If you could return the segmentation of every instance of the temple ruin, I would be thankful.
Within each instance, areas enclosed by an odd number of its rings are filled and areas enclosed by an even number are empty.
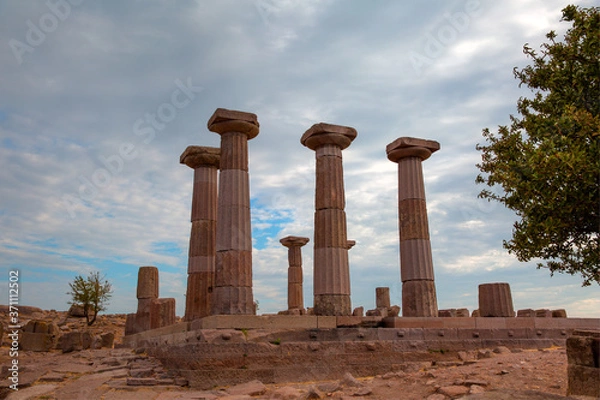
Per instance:
[[[429,360],[442,361],[459,351],[498,346],[525,348],[563,345],[575,330],[579,336],[570,342],[569,357],[576,359],[568,373],[574,394],[587,392],[579,374],[593,375],[599,366],[572,355],[596,345],[600,318],[568,318],[564,309],[514,310],[510,285],[505,282],[482,283],[478,288],[479,308],[471,313],[465,308],[438,310],[422,165],[441,145],[436,141],[402,136],[386,146],[387,159],[398,164],[398,213],[402,306],[391,304],[389,287],[375,287],[375,309],[365,312],[363,306],[352,308],[348,252],[357,242],[347,238],[342,152],[357,138],[357,131],[352,127],[322,123],[313,124],[300,138],[300,143],[316,153],[315,172],[316,176],[313,245],[313,308],[304,305],[302,249],[312,238],[289,235],[279,240],[288,252],[287,279],[287,307],[277,314],[256,315],[253,292],[248,142],[260,133],[256,114],[218,108],[207,122],[208,130],[220,135],[220,148],[189,145],[181,155],[179,162],[194,170],[185,314],[182,322],[176,323],[174,298],[159,299],[159,273],[156,267],[147,266],[139,268],[137,291],[138,307],[136,313],[127,315],[124,346],[140,347],[186,377],[193,387],[206,388],[258,379],[266,383],[338,379],[347,371],[359,377],[403,370],[407,363]]]

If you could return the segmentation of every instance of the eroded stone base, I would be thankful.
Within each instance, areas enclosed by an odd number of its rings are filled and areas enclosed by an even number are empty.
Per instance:
[[[326,294],[314,295],[314,303],[313,314],[320,316],[347,316],[352,315],[351,300],[349,295]]]
[[[405,317],[437,317],[438,315],[436,292],[434,281],[430,280],[417,280],[413,281],[406,281],[402,283],[402,315]]]

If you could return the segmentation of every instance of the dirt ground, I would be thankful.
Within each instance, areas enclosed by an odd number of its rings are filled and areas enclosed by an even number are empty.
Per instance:
[[[567,388],[567,361],[565,349],[559,348],[519,351],[510,351],[504,347],[485,351],[460,353],[456,362],[446,362],[436,365],[425,362],[413,372],[397,372],[380,376],[354,379],[351,375],[338,381],[279,384],[264,384],[256,382],[231,388],[216,388],[211,391],[199,391],[185,387],[185,381],[164,370],[158,361],[128,349],[111,349],[89,350],[64,354],[58,351],[46,353],[24,352],[19,353],[20,376],[19,391],[13,391],[7,387],[10,381],[3,382],[1,398],[16,399],[55,399],[59,400],[82,399],[105,399],[109,400],[144,399],[162,400],[207,399],[241,400],[246,399],[391,399],[440,400],[457,398],[472,399],[565,399]],[[0,362],[3,366],[3,377],[10,362],[7,351],[1,351]]]

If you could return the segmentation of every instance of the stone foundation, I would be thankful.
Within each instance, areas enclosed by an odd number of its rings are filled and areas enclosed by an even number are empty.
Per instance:
[[[414,368],[424,361],[457,360],[457,352],[502,346],[525,349],[564,346],[567,338],[575,329],[589,329],[600,326],[600,319],[554,318],[467,318],[462,317],[432,318],[393,318],[334,316],[223,316],[206,317],[191,323],[184,323],[124,337],[123,344],[129,347],[143,347],[149,355],[159,358],[167,368],[176,370],[189,380],[191,387],[206,389],[219,385],[229,385],[257,379],[267,383],[339,379],[347,372],[357,376],[369,376]]]

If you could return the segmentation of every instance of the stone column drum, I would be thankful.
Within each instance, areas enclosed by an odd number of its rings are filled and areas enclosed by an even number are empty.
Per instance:
[[[284,246],[288,247],[288,260],[289,264],[288,273],[288,310],[304,310],[303,289],[303,279],[302,262],[301,247],[305,245],[309,242],[309,238],[293,236],[288,236],[281,239],[280,243]]]
[[[488,283],[486,284],[480,284],[478,288],[479,296],[479,311],[481,317],[514,317],[514,309],[512,299],[511,290],[508,283]]]
[[[376,290],[376,307],[377,309],[384,308],[389,308],[391,307],[390,296],[390,292],[389,287],[377,287]]]
[[[186,296],[185,321],[192,321],[210,315],[211,309],[211,299],[214,282],[216,242],[217,206],[217,184],[220,155],[220,149],[211,147],[190,146],[181,154],[180,163],[194,169],[194,180],[191,213],[191,229],[188,262],[188,275]]]
[[[327,316],[346,315],[351,315],[350,284],[348,257],[348,246],[343,175],[342,150],[348,147],[357,136],[357,132],[354,128],[323,123],[314,125],[303,134],[301,141],[303,145],[316,152],[316,182],[314,236],[314,314]]]
[[[422,162],[441,147],[437,141],[406,137],[402,137],[387,145],[386,150],[388,159],[398,164],[398,197],[402,294],[402,303],[403,317],[438,317],[437,302],[432,259],[422,168]]]
[[[218,108],[208,121],[208,129],[221,135],[221,150],[218,197],[215,278],[211,309],[213,315],[255,315],[252,287],[252,251],[248,159],[248,140],[257,136],[259,132],[259,124],[255,114]]]
[[[138,330],[143,331],[151,329],[151,319],[152,303],[159,297],[159,275],[158,268],[153,266],[144,266],[139,268],[138,272],[137,291],[138,306],[135,320]]]

